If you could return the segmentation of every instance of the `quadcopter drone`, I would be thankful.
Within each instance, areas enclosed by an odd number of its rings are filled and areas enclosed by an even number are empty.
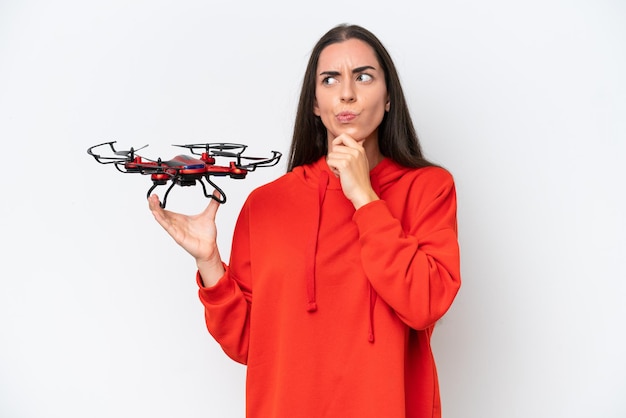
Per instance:
[[[243,156],[246,145],[231,143],[212,143],[181,145],[174,146],[188,149],[192,153],[200,158],[187,155],[179,155],[170,160],[151,160],[138,155],[136,152],[148,146],[146,145],[137,149],[131,147],[130,150],[119,151],[114,147],[115,141],[101,143],[88,148],[87,153],[95,158],[98,163],[105,164],[113,164],[117,170],[123,173],[137,173],[150,176],[153,183],[147,193],[148,198],[155,188],[171,182],[164,195],[160,207],[165,208],[168,195],[175,185],[186,186],[201,185],[205,197],[213,199],[222,204],[226,202],[226,195],[223,190],[210,180],[210,176],[227,176],[234,179],[244,179],[248,173],[259,167],[268,167],[275,166],[279,161],[282,155],[279,151],[272,151],[272,156],[268,158]],[[216,157],[222,157],[234,159],[226,166],[216,165]],[[104,147],[111,155],[103,157],[93,151],[100,147]],[[206,182],[219,192],[219,196],[207,192]]]

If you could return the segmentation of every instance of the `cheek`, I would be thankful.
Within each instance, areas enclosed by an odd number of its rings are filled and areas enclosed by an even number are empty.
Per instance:
[[[380,107],[379,105],[378,111],[380,114],[381,120],[389,110],[390,108],[390,103],[388,99],[388,98],[385,97],[381,102]]]
[[[314,110],[316,115],[320,116],[324,114],[324,113],[328,113],[330,108],[332,108],[331,103],[332,103],[331,99],[323,94],[316,93],[316,96],[314,104]]]
[[[387,109],[387,104],[386,100],[380,100],[382,101],[377,101],[376,105],[371,108],[371,114],[372,118],[381,121],[385,114]]]

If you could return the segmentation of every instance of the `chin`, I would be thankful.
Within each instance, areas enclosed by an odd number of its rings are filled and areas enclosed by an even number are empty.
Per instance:
[[[366,137],[364,137],[362,133],[355,129],[351,129],[349,128],[347,129],[341,129],[336,131],[336,133],[333,133],[333,139],[342,134],[345,134],[356,140],[356,141],[360,143],[363,142]]]

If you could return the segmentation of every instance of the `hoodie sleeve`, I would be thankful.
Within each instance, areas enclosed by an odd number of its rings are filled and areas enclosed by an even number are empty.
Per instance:
[[[247,363],[249,337],[249,324],[250,308],[252,297],[251,284],[239,278],[249,278],[249,248],[247,206],[244,206],[239,216],[234,232],[230,266],[225,265],[225,275],[212,287],[203,287],[199,272],[197,278],[199,289],[199,297],[205,309],[205,319],[208,330],[229,357],[238,362],[243,364]]]
[[[418,330],[428,328],[444,315],[451,305],[460,287],[460,261],[457,232],[455,186],[451,175],[445,169],[427,169],[410,183],[409,189],[395,195],[399,202],[394,201],[394,196],[389,196],[389,201],[379,200],[364,206],[356,211],[353,218],[358,227],[360,236],[362,264],[373,288],[407,325]],[[388,198],[383,193],[383,200]]]

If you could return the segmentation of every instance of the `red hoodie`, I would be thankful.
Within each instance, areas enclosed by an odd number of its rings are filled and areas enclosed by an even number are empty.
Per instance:
[[[207,328],[231,358],[247,365],[247,418],[432,418],[441,416],[437,375],[429,339],[435,324],[449,308],[460,286],[459,257],[456,223],[456,199],[453,179],[446,170],[436,167],[407,169],[386,158],[371,171],[371,182],[381,200],[372,202],[356,210],[343,193],[339,182],[322,158],[316,163],[300,167],[251,193],[241,211],[234,233],[230,262],[225,275],[213,288],[200,287],[199,296],[205,308]]]

